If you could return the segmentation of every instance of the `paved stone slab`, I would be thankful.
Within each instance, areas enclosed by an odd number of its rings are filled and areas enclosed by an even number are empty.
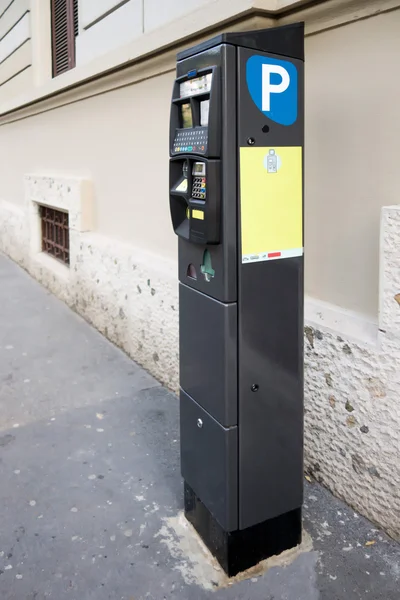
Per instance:
[[[212,598],[216,600],[365,600],[398,600],[400,585],[399,545],[315,483],[306,485],[305,518],[306,542],[300,550],[275,559],[232,581],[228,581],[182,516],[182,483],[179,471],[178,400],[110,343],[7,259],[0,255],[0,599],[5,600],[41,600],[46,598],[80,600],[204,600]]]

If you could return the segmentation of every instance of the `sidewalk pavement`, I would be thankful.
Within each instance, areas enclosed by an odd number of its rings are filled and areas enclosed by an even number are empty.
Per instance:
[[[230,600],[400,600],[400,546],[317,484],[306,484],[304,512],[305,543],[295,551],[269,561],[229,582],[182,517],[182,483],[179,470],[178,400],[90,326],[5,257],[0,255],[0,598],[4,600],[110,600]]]

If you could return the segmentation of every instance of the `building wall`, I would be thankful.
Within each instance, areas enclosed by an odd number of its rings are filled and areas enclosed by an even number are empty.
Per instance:
[[[312,297],[361,314],[370,322],[378,322],[379,243],[379,217],[381,207],[397,202],[399,188],[397,174],[397,141],[400,130],[400,114],[392,108],[392,99],[400,94],[400,82],[389,74],[395,72],[400,48],[400,10],[309,36],[306,40],[306,266],[306,293]],[[96,185],[97,229],[100,233],[133,243],[173,259],[176,252],[176,242],[168,224],[167,160],[157,160],[153,153],[166,157],[168,153],[169,106],[174,65],[172,58],[163,65],[163,73],[130,86],[120,82],[121,87],[80,102],[66,104],[54,112],[42,112],[28,121],[23,120],[3,126],[0,158],[11,165],[3,175],[2,192],[4,198],[15,198],[24,174],[33,170],[82,174],[93,179]],[[151,163],[142,167],[141,161],[145,154],[153,156]],[[150,228],[148,224],[149,204],[154,205]],[[371,87],[371,72],[376,83]]]
[[[393,98],[400,98],[400,81],[395,77],[397,58],[400,54],[400,11],[396,11],[310,36],[306,43],[306,156],[307,173],[306,186],[307,293],[314,297],[360,312],[376,321],[378,312],[379,218],[381,206],[399,203],[398,160],[397,142],[400,134],[400,113],[393,109]]]
[[[33,81],[31,35],[31,27],[29,5],[29,0],[19,0],[12,2],[9,0],[4,0],[0,4],[0,98],[6,95],[14,96],[32,85]]]
[[[162,2],[158,0],[92,0],[80,0],[79,7],[80,33],[77,39],[77,64],[81,65],[125,44],[147,32],[154,30],[202,6],[207,11],[207,5],[211,0],[170,0]]]
[[[95,3],[91,0],[80,0],[79,7],[80,32],[76,41],[76,57],[77,65],[81,65],[93,60],[96,56],[100,56],[125,44],[143,34],[143,5],[142,0],[133,0],[123,3],[109,0]]]
[[[356,20],[333,11],[346,3],[334,0],[329,16],[306,9],[306,254],[306,466],[309,472],[363,513],[400,539],[400,467],[398,459],[400,444],[399,372],[400,348],[400,213],[398,203],[399,186],[395,162],[400,121],[394,98],[398,97],[400,84],[391,74],[396,72],[396,57],[399,53],[400,9]],[[171,88],[174,75],[175,48],[121,70],[0,117],[0,249],[7,253],[173,390],[178,386],[178,313],[176,255],[177,244],[171,228],[168,207],[168,125]],[[40,253],[37,202],[69,210],[71,229],[71,265],[69,269]],[[270,16],[248,16],[226,27],[248,29],[271,25]],[[103,1],[93,6],[111,7],[112,2]],[[35,67],[35,72],[45,73],[48,66]],[[74,73],[56,78],[68,82]]]
[[[204,11],[210,10],[208,5],[214,0],[186,0],[184,3],[179,0],[172,0],[167,3],[160,3],[159,0],[144,0],[144,32],[156,29],[197,9]]]
[[[0,114],[32,102],[120,66],[157,52],[184,39],[189,39],[195,35],[204,34],[222,23],[228,23],[233,19],[255,11],[258,0],[171,0],[78,0],[78,17],[79,33],[76,39],[76,68],[53,79],[51,49],[52,42],[50,1],[24,0],[0,0],[0,29],[10,35],[3,40],[0,33]],[[24,53],[7,64],[7,75],[11,72],[19,75],[1,89],[1,70],[3,57],[10,56],[25,42],[29,42],[30,52],[25,48]],[[262,7],[256,12],[264,14],[266,18],[276,12],[276,0],[260,0]]]
[[[26,120],[20,120],[2,127],[2,142],[0,146],[0,161],[7,161],[9,167],[2,176],[1,195],[21,205],[23,201],[23,178],[25,173],[71,174],[86,177],[94,182],[96,197],[96,231],[116,239],[129,242],[150,251],[157,252],[174,260],[176,253],[176,240],[169,224],[168,184],[168,148],[169,104],[174,73],[170,72],[150,79],[75,103],[70,103],[54,111],[44,112]],[[143,165],[144,154],[152,158],[147,164]],[[149,97],[152,105],[149,111]]]

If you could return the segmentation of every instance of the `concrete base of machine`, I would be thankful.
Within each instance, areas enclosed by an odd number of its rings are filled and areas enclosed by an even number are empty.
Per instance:
[[[194,527],[210,551],[218,561],[226,573],[230,577],[251,567],[263,560],[299,545],[302,537],[302,517],[301,508],[297,509],[243,530],[238,530],[230,532],[225,531],[185,481],[184,488],[185,517]]]

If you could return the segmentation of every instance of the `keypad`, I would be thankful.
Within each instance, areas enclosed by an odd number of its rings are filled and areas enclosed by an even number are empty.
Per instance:
[[[194,152],[203,154],[207,151],[208,128],[204,127],[205,128],[199,128],[184,130],[185,129],[177,130],[173,145],[173,153],[181,153]]]
[[[193,176],[192,187],[192,198],[195,199],[205,200],[206,198],[206,178],[202,177],[195,176],[194,178]]]

